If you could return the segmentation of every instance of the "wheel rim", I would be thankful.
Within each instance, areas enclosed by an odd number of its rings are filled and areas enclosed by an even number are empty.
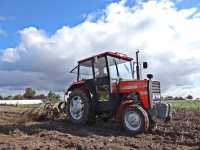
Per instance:
[[[125,123],[128,129],[134,131],[138,130],[141,126],[141,119],[139,114],[135,111],[128,109],[125,113]]]
[[[82,118],[84,110],[83,111],[84,107],[84,104],[82,98],[79,96],[74,96],[70,102],[70,113],[73,118],[73,119],[78,120]]]

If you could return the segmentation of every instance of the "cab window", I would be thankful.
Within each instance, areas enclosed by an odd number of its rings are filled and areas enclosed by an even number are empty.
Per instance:
[[[124,59],[114,58],[109,56],[108,58],[108,62],[109,66],[110,74],[111,79],[115,79],[119,77],[120,78],[126,80],[133,80],[133,72],[132,68],[131,61],[123,60]]]
[[[105,57],[101,57],[99,58],[95,58],[94,65],[95,72],[95,76],[96,78],[100,78],[108,76],[107,68],[106,65],[106,61]]]
[[[93,77],[92,62],[93,61],[89,60],[87,61],[81,62],[79,65],[79,80],[83,80],[92,79]]]

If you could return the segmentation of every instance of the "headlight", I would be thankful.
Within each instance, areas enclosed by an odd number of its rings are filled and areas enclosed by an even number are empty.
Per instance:
[[[161,100],[161,96],[160,93],[152,93],[152,100],[155,101],[160,101]]]

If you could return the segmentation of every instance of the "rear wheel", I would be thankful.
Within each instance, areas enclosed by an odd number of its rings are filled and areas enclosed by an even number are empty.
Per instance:
[[[80,125],[86,124],[89,118],[89,109],[90,105],[89,104],[89,100],[85,93],[83,91],[79,90],[75,90],[74,92],[73,90],[69,97],[67,103],[67,108],[69,116],[69,120],[73,123],[78,125],[82,124]]]
[[[123,127],[128,133],[133,135],[141,133],[147,130],[149,126],[149,121],[147,117],[148,117],[146,112],[142,107],[138,106],[127,106],[129,107],[125,108],[123,115],[122,122]]]

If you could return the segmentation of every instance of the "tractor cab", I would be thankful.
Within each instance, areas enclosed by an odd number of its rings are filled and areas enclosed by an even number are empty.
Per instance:
[[[93,95],[96,102],[96,109],[101,111],[105,110],[106,111],[114,109],[116,109],[117,105],[118,104],[120,99],[119,98],[120,94],[119,93],[119,88],[120,82],[125,81],[133,81],[134,79],[134,69],[133,65],[134,65],[133,59],[123,54],[110,52],[107,52],[102,54],[82,60],[78,62],[78,66],[73,69],[72,72],[77,72],[77,83],[75,81],[75,84],[79,83],[84,83],[90,90],[90,91]]]
[[[149,80],[145,79],[146,80],[140,80],[140,71],[138,59],[138,52],[136,52],[136,62],[134,62],[132,58],[127,56],[127,55],[115,52],[106,52],[95,56],[87,58],[78,62],[78,65],[70,72],[76,72],[77,76],[77,80],[68,88],[65,94],[68,95],[68,110],[71,121],[76,124],[84,124],[101,117],[105,119],[112,118],[114,117],[122,123],[126,130],[134,134],[142,132],[148,128],[149,128],[149,122],[155,122],[157,118],[164,120],[169,116],[169,106],[165,104],[161,103],[160,86],[160,82],[151,80],[152,76],[150,73],[148,76]],[[142,64],[144,68],[147,68],[147,64],[146,62]]]

